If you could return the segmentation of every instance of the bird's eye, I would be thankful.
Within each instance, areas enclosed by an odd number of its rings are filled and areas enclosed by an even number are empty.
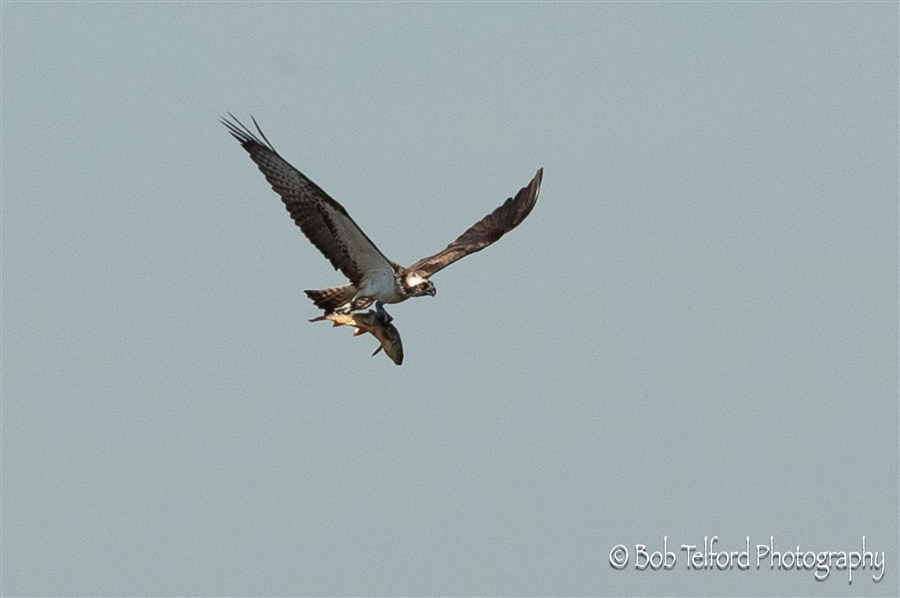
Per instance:
[[[419,288],[424,290],[425,289],[428,287],[428,283],[427,282],[423,282],[418,285]]]

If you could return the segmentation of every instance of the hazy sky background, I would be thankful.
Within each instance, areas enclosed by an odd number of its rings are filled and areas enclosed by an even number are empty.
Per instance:
[[[3,3],[2,14],[2,594],[15,595],[898,595],[898,7],[896,3],[385,4]],[[405,265],[436,251],[546,168],[540,198],[530,218],[500,242],[434,276],[439,294],[391,307],[407,353],[401,368],[373,352],[378,342],[307,320],[318,314],[301,291],[344,282],[295,226],[248,156],[217,120],[229,110],[246,122],[254,114],[278,152],[341,202],[387,256]],[[811,571],[756,569],[756,546],[774,538],[775,551],[859,551],[865,535],[867,550],[886,553],[884,580],[873,584],[871,570],[835,570],[819,583]],[[688,570],[683,546],[716,535],[723,551],[751,550],[751,570]],[[634,570],[635,544],[661,551],[664,536],[678,563],[671,571]],[[627,569],[612,568],[609,553],[619,543],[631,552]]]

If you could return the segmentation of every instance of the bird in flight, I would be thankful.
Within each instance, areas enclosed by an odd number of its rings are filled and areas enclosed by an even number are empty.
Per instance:
[[[293,220],[312,243],[349,280],[349,284],[318,290],[305,290],[306,295],[326,314],[347,313],[365,309],[374,304],[380,317],[385,318],[384,304],[397,304],[412,297],[435,296],[436,290],[430,278],[439,271],[465,256],[483,249],[520,224],[533,209],[539,193],[543,169],[538,170],[532,180],[514,196],[472,226],[438,253],[421,259],[406,268],[387,258],[353,220],[344,207],[279,155],[253,118],[259,137],[229,113],[230,119],[220,120],[247,152],[284,203]]]

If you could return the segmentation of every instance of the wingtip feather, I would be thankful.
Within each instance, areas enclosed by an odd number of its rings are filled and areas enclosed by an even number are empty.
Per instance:
[[[251,114],[251,118],[260,136],[259,137],[230,112],[228,112],[228,116],[231,120],[227,118],[220,118],[220,122],[228,129],[230,133],[239,143],[246,148],[248,144],[258,144],[271,151],[275,152],[274,148],[261,129],[254,117]]]

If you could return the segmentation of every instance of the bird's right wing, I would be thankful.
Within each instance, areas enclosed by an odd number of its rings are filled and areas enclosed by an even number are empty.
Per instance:
[[[307,237],[331,263],[335,269],[339,269],[352,283],[357,284],[365,277],[393,276],[393,268],[391,263],[352,219],[342,205],[332,198],[313,182],[283,159],[272,147],[254,119],[260,138],[230,114],[232,120],[221,121],[247,152],[271,185],[274,191],[280,195],[292,218]]]

